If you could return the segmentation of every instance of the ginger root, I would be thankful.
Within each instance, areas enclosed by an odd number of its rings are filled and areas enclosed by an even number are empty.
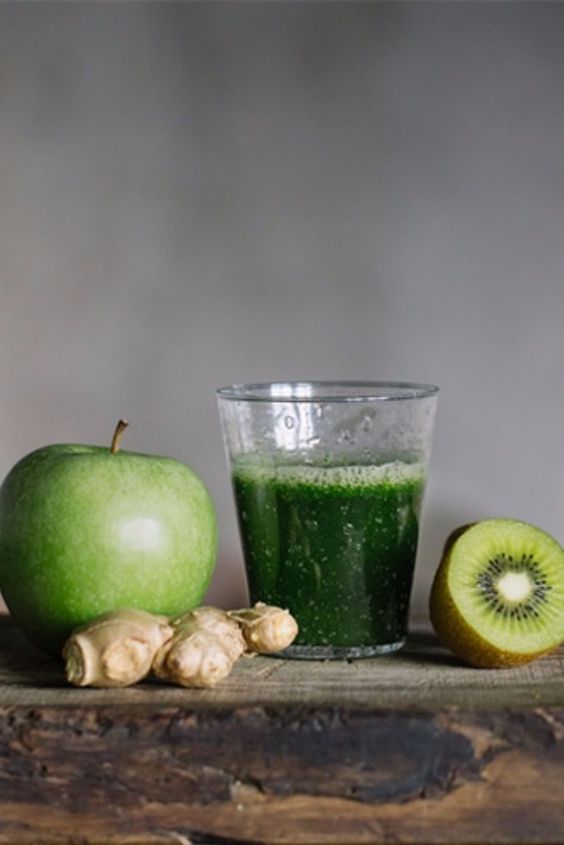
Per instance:
[[[281,651],[292,643],[298,632],[298,626],[296,621],[286,609],[267,605],[258,601],[252,608],[229,611],[228,615],[240,625],[249,652],[254,653],[269,654]]]
[[[213,687],[230,673],[237,660],[244,654],[270,654],[284,649],[293,641],[298,631],[297,623],[288,611],[259,602],[253,608],[227,611],[211,607],[200,607],[172,619],[136,610],[121,610],[105,614],[92,622],[75,630],[67,641],[63,650],[68,681],[77,686],[118,687],[131,685],[145,677],[151,670],[157,678],[188,687],[204,688]]]
[[[154,615],[143,611],[127,609],[106,613],[90,623],[76,629],[65,644],[63,651],[66,667],[66,678],[72,684],[78,686],[111,687],[121,687],[133,684],[145,677],[151,669],[155,655],[162,645],[173,636],[173,630],[166,617]]]
[[[171,681],[182,686],[206,688],[214,686],[231,672],[232,667],[245,650],[246,643],[239,625],[224,611],[211,607],[201,607],[185,614],[172,621],[174,632],[173,636],[158,652],[153,663],[153,671],[158,678]]]

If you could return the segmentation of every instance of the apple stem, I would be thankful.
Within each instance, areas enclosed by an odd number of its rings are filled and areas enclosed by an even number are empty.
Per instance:
[[[114,433],[111,444],[110,450],[112,454],[116,454],[120,447],[120,443],[122,435],[125,430],[129,424],[125,419],[120,419],[117,424]]]

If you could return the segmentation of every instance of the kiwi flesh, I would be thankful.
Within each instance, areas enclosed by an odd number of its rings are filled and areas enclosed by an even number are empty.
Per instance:
[[[465,662],[473,666],[489,668],[510,667],[528,662],[553,650],[564,641],[564,550],[556,540],[537,527],[524,522],[497,517],[457,528],[448,538],[432,587],[430,601],[431,620],[440,641]]]

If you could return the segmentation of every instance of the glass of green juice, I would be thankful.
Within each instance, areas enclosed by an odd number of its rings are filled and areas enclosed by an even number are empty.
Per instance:
[[[315,659],[364,657],[396,652],[405,642],[423,496],[431,446],[438,390],[434,385],[384,382],[310,382],[236,384],[216,391],[230,469],[251,600],[288,608],[299,623],[299,635],[284,656]]]

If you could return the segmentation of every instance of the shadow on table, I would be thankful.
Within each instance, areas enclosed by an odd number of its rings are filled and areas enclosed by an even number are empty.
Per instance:
[[[14,625],[8,615],[0,615],[0,683],[16,684],[20,686],[43,686],[58,687],[67,686],[64,674],[63,662],[42,652],[31,643]]]
[[[417,626],[414,630],[410,630],[406,644],[404,648],[397,655],[399,659],[406,659],[412,662],[438,665],[454,667],[463,667],[467,668],[458,658],[440,644],[435,634],[430,630],[424,630]]]

